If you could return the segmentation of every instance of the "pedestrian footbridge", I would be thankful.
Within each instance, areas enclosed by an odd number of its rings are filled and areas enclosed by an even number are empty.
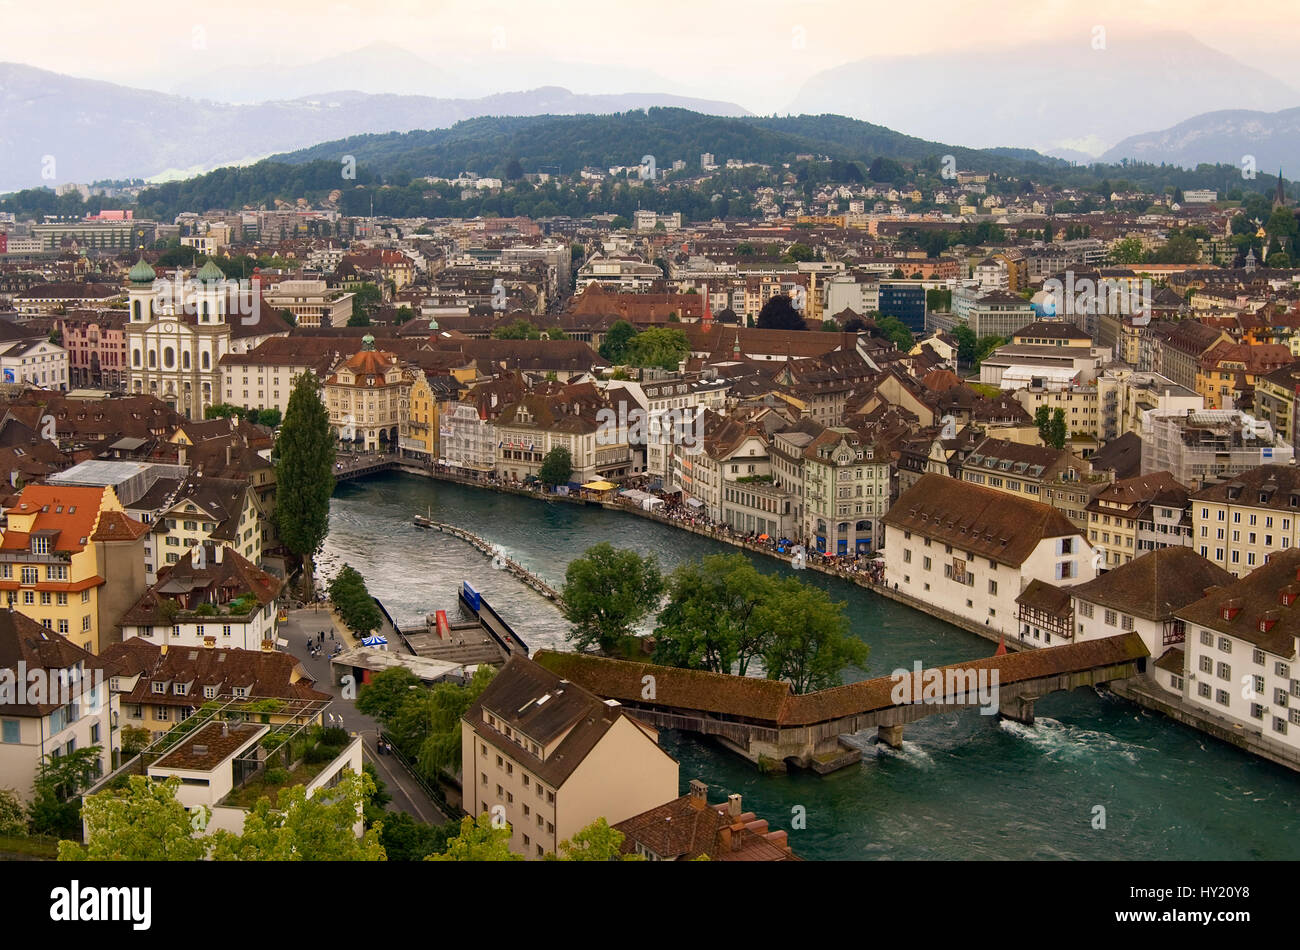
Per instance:
[[[682,669],[567,652],[540,651],[532,658],[551,671],[607,699],[615,700],[637,719],[658,728],[677,729],[715,737],[721,744],[754,762],[779,768],[791,764],[823,773],[858,761],[860,752],[843,744],[839,737],[875,727],[880,741],[899,748],[905,725],[933,714],[995,703],[999,715],[1032,724],[1035,701],[1048,693],[1125,679],[1145,671],[1149,653],[1139,634],[1130,633],[1108,638],[982,658],[908,673],[906,677],[886,676],[805,694],[797,694],[783,681]]]

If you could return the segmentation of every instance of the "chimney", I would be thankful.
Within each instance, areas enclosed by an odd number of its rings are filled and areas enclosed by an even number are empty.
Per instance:
[[[213,549],[213,563],[219,565],[223,562],[222,561],[224,546],[220,544],[214,544]]]
[[[226,466],[229,467],[232,463],[233,444],[229,443],[226,446]]]
[[[178,449],[178,464],[184,467],[187,463],[187,448],[182,444]]]
[[[740,794],[733,794],[728,796],[727,805],[727,815],[734,820],[742,814],[742,800]]]
[[[697,810],[702,810],[707,807],[707,785],[699,779],[692,779],[689,784],[690,805]]]

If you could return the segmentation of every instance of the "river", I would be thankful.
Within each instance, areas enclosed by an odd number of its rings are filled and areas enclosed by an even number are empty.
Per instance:
[[[1296,860],[1300,852],[1300,776],[1107,694],[1084,688],[1039,699],[1032,728],[969,711],[937,715],[907,727],[901,752],[872,744],[873,731],[849,739],[865,749],[862,763],[824,777],[801,772],[770,776],[706,741],[670,731],[661,732],[661,745],[680,762],[681,791],[697,776],[709,784],[711,802],[735,793],[773,828],[786,828],[795,851],[806,859],[1013,859]],[[565,648],[565,624],[555,607],[460,540],[412,525],[417,512],[477,533],[559,589],[567,562],[601,540],[656,556],[665,570],[707,554],[734,552],[732,547],[628,514],[497,493],[392,472],[337,487],[321,567],[328,575],[344,560],[357,569],[400,625],[419,623],[430,610],[456,607],[456,588],[464,579],[480,590],[533,648]],[[990,655],[990,642],[844,581],[805,571],[804,577],[846,603],[852,629],[872,648],[867,675],[880,676],[918,660],[929,666]],[[753,555],[755,565],[766,572],[789,569],[774,560]]]

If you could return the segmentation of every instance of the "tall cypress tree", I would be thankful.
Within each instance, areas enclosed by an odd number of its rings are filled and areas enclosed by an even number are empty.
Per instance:
[[[330,499],[334,486],[335,446],[327,411],[318,394],[318,379],[309,370],[295,380],[278,439],[276,518],[279,537],[290,552],[300,559],[305,599],[313,599],[314,556],[319,552],[328,529]]]

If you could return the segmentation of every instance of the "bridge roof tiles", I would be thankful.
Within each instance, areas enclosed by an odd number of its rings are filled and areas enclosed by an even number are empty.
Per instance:
[[[801,695],[793,693],[786,682],[652,665],[565,652],[539,651],[533,658],[539,665],[604,697],[631,703],[643,703],[644,676],[654,676],[655,705],[693,710],[746,719],[771,726],[796,728],[896,706],[893,697],[894,678],[886,676]],[[1001,685],[1056,676],[1125,663],[1150,655],[1139,634],[1130,633],[1102,639],[954,663],[937,669],[998,669]]]

